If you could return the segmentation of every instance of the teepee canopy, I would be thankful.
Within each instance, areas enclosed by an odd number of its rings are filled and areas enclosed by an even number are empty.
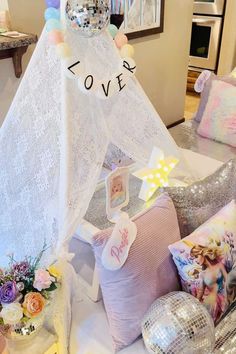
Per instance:
[[[7,265],[7,254],[14,252],[16,260],[28,255],[35,256],[42,247],[45,239],[49,247],[44,259],[47,263],[58,256],[80,222],[86,211],[94,192],[109,143],[112,143],[134,160],[146,164],[152,151],[153,146],[157,146],[164,151],[166,155],[173,155],[181,160],[180,167],[185,168],[180,151],[136,79],[132,78],[123,90],[109,99],[103,100],[91,94],[86,94],[78,89],[76,80],[71,80],[65,76],[64,64],[58,59],[54,47],[49,45],[46,31],[44,29],[0,132],[0,201],[1,266]],[[120,66],[120,57],[111,37],[106,31],[92,38],[84,38],[67,28],[65,36],[72,49],[75,61],[79,59],[85,64],[86,70],[100,78],[109,77]]]
[[[71,314],[71,292],[76,290],[75,275],[73,269],[67,261],[70,257],[67,250],[67,244],[85,214],[96,187],[108,147],[110,150],[108,155],[112,158],[114,145],[135,161],[146,164],[154,146],[160,147],[166,155],[173,155],[180,160],[179,171],[188,173],[180,151],[171,136],[135,78],[131,78],[122,91],[106,100],[101,99],[92,94],[88,95],[78,89],[77,80],[71,80],[65,74],[65,63],[61,63],[53,46],[49,46],[46,29],[42,34],[0,131],[0,202],[1,267],[8,264],[8,254],[13,253],[16,260],[22,260],[26,256],[37,256],[46,240],[48,248],[44,255],[43,262],[46,266],[56,259],[60,260],[63,278],[61,291],[55,302],[54,325],[60,341],[60,354],[67,353]],[[106,31],[92,38],[85,38],[65,28],[65,37],[73,52],[73,60],[83,62],[85,69],[101,80],[108,78],[119,69],[120,57],[111,37]],[[66,1],[62,1],[61,14],[63,18]]]

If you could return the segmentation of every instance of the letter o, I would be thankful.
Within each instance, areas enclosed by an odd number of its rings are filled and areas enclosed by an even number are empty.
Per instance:
[[[90,90],[92,88],[94,80],[92,75],[87,75],[84,81],[84,85],[85,89]]]

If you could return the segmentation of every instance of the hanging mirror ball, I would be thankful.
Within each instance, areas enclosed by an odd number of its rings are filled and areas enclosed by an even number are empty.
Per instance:
[[[77,31],[86,37],[91,37],[100,33],[107,26],[110,19],[110,11],[109,0],[68,0],[66,4],[66,17],[68,25],[72,29]]]

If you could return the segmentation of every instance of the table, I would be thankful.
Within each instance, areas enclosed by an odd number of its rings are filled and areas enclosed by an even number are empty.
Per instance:
[[[28,46],[32,44],[37,42],[37,36],[34,34],[26,34],[28,35],[20,38],[13,38],[2,36],[0,34],[0,59],[12,58],[13,63],[14,67],[15,75],[18,78],[20,78],[22,73],[22,57],[27,50]]]

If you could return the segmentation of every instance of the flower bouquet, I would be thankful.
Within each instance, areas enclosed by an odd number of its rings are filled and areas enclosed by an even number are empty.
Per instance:
[[[8,269],[0,270],[0,332],[9,339],[23,339],[32,334],[37,332],[38,329],[42,327],[44,320],[44,315],[46,306],[49,305],[52,297],[52,292],[56,290],[59,284],[59,274],[55,266],[53,265],[46,269],[39,268],[39,266],[42,256],[46,249],[45,243],[43,248],[39,255],[35,258],[30,257],[26,257],[23,261],[19,262],[15,261],[13,255],[9,256],[10,260]]]

